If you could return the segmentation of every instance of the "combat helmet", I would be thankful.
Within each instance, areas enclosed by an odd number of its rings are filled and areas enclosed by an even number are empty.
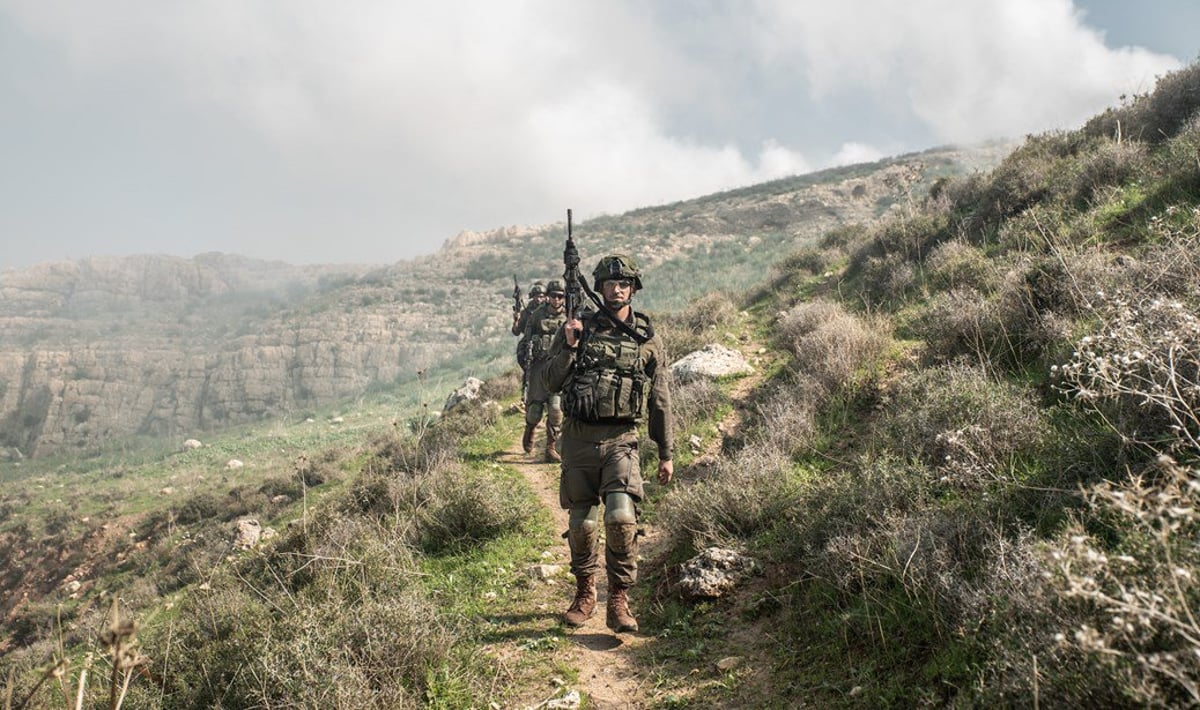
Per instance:
[[[628,278],[634,280],[634,291],[641,290],[643,287],[637,262],[630,256],[622,254],[615,254],[602,257],[593,271],[594,282],[593,289],[599,292],[603,281],[614,279]]]
[[[548,281],[545,290],[547,295],[552,294],[564,294],[565,290],[563,282],[558,279],[553,279]]]
[[[529,290],[529,294],[531,297],[536,296],[545,295],[546,291],[545,285],[541,280],[533,282]]]

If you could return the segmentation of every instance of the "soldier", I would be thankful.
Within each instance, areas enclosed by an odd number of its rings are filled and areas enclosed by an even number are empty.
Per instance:
[[[556,445],[560,433],[563,415],[558,391],[547,390],[541,376],[550,355],[550,349],[554,336],[565,320],[565,289],[561,280],[553,279],[546,284],[546,302],[530,314],[525,336],[528,343],[528,389],[526,397],[526,425],[522,441],[523,450],[528,454],[532,451],[534,434],[545,409],[546,421],[546,435],[545,454],[548,461],[561,461]]]
[[[604,502],[605,562],[608,581],[607,626],[617,632],[636,631],[639,627],[628,606],[628,589],[636,582],[638,543],[638,504],[643,496],[638,449],[638,424],[648,418],[649,436],[657,444],[659,484],[667,485],[673,476],[672,452],[673,442],[667,362],[659,339],[655,336],[648,317],[632,310],[632,296],[643,287],[638,266],[630,256],[613,255],[602,258],[593,272],[595,290],[601,294],[605,312],[596,311],[566,322],[555,336],[543,378],[548,391],[561,390],[565,418],[560,443],[563,470],[560,479],[560,505],[569,511],[568,539],[577,587],[574,599],[562,618],[568,626],[580,626],[592,615],[596,602],[597,547],[599,506]]]
[[[524,404],[525,394],[528,384],[528,341],[526,333],[529,320],[531,313],[546,301],[544,281],[539,280],[532,283],[529,292],[529,301],[519,314],[514,313],[511,331],[514,336],[520,336],[516,350],[517,361],[522,370],[522,404]]]

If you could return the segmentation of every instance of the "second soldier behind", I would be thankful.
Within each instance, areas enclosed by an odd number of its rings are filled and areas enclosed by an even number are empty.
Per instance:
[[[529,381],[528,369],[529,365],[529,344],[527,332],[527,327],[533,312],[539,308],[546,300],[544,281],[538,280],[533,282],[529,290],[529,300],[519,314],[514,312],[513,322],[511,330],[512,335],[520,337],[517,344],[516,351],[517,362],[522,371],[522,405],[525,405],[525,394]]]
[[[554,336],[565,321],[565,292],[562,280],[554,279],[546,284],[546,302],[529,314],[524,338],[528,341],[528,385],[525,401],[526,426],[522,440],[522,446],[525,453],[531,453],[535,433],[544,413],[546,420],[545,454],[548,461],[561,461],[556,445],[560,433],[563,416],[558,391],[547,389],[543,379],[543,372],[549,359],[551,346]]]

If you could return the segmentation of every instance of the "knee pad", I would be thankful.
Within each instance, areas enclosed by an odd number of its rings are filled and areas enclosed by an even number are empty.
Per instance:
[[[617,523],[607,522],[606,527],[606,545],[612,552],[622,555],[632,553],[636,554],[637,548],[637,526],[633,523]]]
[[[566,537],[573,551],[585,551],[594,547],[597,533],[599,512],[598,507],[593,506],[588,508],[574,508],[569,511],[569,525]]]
[[[605,499],[605,510],[604,519],[606,527],[616,524],[627,524],[637,526],[637,509],[633,498],[626,491],[608,493]]]

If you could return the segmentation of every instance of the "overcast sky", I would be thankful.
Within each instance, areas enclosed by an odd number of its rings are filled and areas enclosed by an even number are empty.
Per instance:
[[[45,261],[100,255],[223,252],[301,263],[334,262],[385,263],[432,252],[458,231],[560,221],[571,206],[578,221],[799,173],[942,145],[1076,127],[1123,95],[1150,91],[1156,77],[1198,59],[1200,4],[1197,0],[600,0],[419,0],[0,0],[0,270]]]

